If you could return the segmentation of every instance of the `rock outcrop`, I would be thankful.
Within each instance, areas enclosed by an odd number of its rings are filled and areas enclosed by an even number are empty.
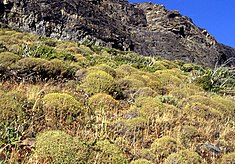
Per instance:
[[[48,0],[0,0],[0,26],[7,27],[19,30],[48,36],[53,38],[74,40],[82,42],[88,40],[97,45],[115,48],[122,50],[128,50],[136,52],[142,55],[160,56],[169,59],[177,59],[200,64],[212,67],[217,61],[221,64],[226,60],[235,56],[235,49],[229,47],[217,42],[214,37],[210,35],[207,31],[194,25],[191,19],[182,15],[177,11],[167,11],[163,5],[148,3],[132,4],[125,0]],[[235,65],[235,61],[230,64]]]

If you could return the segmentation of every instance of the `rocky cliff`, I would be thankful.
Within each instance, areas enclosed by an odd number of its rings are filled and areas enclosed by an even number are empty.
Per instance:
[[[48,36],[53,38],[74,40],[82,42],[88,40],[97,45],[110,47],[125,50],[133,51],[143,55],[160,56],[169,59],[178,59],[213,67],[216,62],[222,63],[226,60],[235,56],[235,49],[229,47],[217,42],[214,37],[210,35],[207,31],[196,26],[190,18],[183,16],[177,11],[167,11],[164,6],[150,3],[131,4],[126,0],[39,0],[35,1],[31,0],[0,0],[0,23],[1,27],[8,27],[19,30]],[[235,65],[235,61],[230,64]]]

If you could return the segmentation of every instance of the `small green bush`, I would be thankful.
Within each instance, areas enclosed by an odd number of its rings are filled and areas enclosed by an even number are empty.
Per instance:
[[[127,159],[125,157],[123,153],[116,145],[112,144],[107,140],[103,140],[105,141],[98,141],[94,147],[94,151],[92,153],[88,162],[89,163],[112,163],[110,164],[123,163],[121,164],[127,163]]]
[[[46,73],[48,74],[48,78],[61,77],[61,75],[65,73],[66,72],[66,68],[64,63],[62,63],[64,62],[58,59],[54,59],[50,61],[45,63],[44,65]]]
[[[164,164],[182,164],[180,163],[187,164],[195,164],[202,163],[203,161],[203,159],[195,152],[193,152],[189,150],[183,150],[178,153],[175,153],[171,154],[165,159]]]
[[[134,73],[138,73],[139,71],[139,70],[129,65],[125,64],[124,64],[120,66],[115,70],[117,72],[117,76],[118,78],[122,78],[126,76],[129,76]]]
[[[109,66],[105,64],[98,64],[100,65],[96,65],[94,66],[89,68],[88,70],[91,71],[96,71],[100,70],[105,72],[109,74],[113,77],[115,78],[116,76],[116,71],[112,68]]]
[[[190,88],[188,87],[179,88],[175,88],[175,89],[169,92],[169,95],[171,95],[175,97],[180,100],[184,98],[186,98],[192,96],[196,94],[200,94],[200,92],[203,93],[201,90],[195,88],[191,88],[194,86],[190,86]]]
[[[180,132],[179,131],[180,136],[180,140],[183,146],[187,148],[190,147],[190,143],[191,144],[199,139],[200,135],[197,129],[193,126],[183,126]]]
[[[139,150],[139,152],[137,152],[137,154],[141,159],[145,159],[152,162],[153,163],[157,163],[157,156],[156,158],[157,154],[156,154],[150,149],[148,149],[144,148],[144,149]]]
[[[176,106],[178,102],[178,100],[173,96],[168,95],[165,95],[161,96],[157,96],[156,99],[163,103],[166,103],[171,105],[175,105]]]
[[[151,145],[151,149],[157,156],[158,161],[160,161],[165,158],[172,153],[175,153],[177,150],[177,144],[176,140],[172,138],[167,136],[162,136],[164,137],[155,140]]]
[[[126,78],[121,79],[117,81],[118,86],[121,90],[125,90],[134,89],[136,90],[141,87],[143,87],[146,85],[141,81],[130,77],[126,77]]]
[[[235,162],[235,152],[231,152],[233,153],[229,153],[224,155],[223,156],[221,160],[221,164],[234,164]]]
[[[182,83],[183,85],[183,81],[179,78],[173,74],[166,72],[162,72],[164,73],[155,73],[157,77],[158,77],[161,82],[163,86],[168,86],[179,87]]]
[[[75,120],[78,115],[82,113],[81,105],[76,99],[69,95],[65,93],[50,93],[46,95],[45,95],[42,100],[43,100],[43,109],[45,112],[46,116],[46,120],[49,126],[55,127],[54,126],[58,127],[59,123],[60,124],[62,125],[67,123],[68,124]]]
[[[85,158],[86,149],[82,145],[82,144],[77,141],[71,136],[62,131],[48,131],[38,135],[37,137],[34,154],[33,155],[33,159],[35,163],[52,163],[59,164],[63,163],[67,164],[76,163],[82,163],[82,162]]]
[[[137,160],[131,161],[131,163],[129,164],[154,164],[152,162],[145,159],[139,159]]]
[[[12,64],[19,60],[20,58],[19,56],[13,53],[9,52],[4,52],[0,53],[0,65],[4,67],[10,67],[11,65]]]
[[[155,99],[151,97],[139,97],[141,98],[137,98],[135,101],[136,110],[144,117],[150,119],[150,120],[156,118],[160,117],[164,113],[163,104]]]
[[[10,121],[14,121],[20,118],[24,113],[20,102],[19,101],[18,102],[16,97],[8,93],[3,93],[5,92],[0,91],[0,122],[7,121],[12,122]]]
[[[30,74],[34,72],[37,75],[42,75],[45,71],[45,66],[49,61],[45,60],[47,59],[33,58],[24,58],[16,62],[16,68],[18,71],[18,73],[25,74]]]
[[[96,94],[89,98],[89,102],[90,108],[94,111],[102,111],[106,112],[114,109],[117,109],[118,102],[111,96],[107,94],[103,93],[100,93]]]
[[[221,112],[219,112],[219,111],[215,109],[205,105],[197,102],[198,103],[191,103],[185,106],[185,108],[183,110],[184,113],[191,113],[191,117],[200,117],[206,119],[216,119],[220,120],[222,116]]]
[[[107,93],[112,93],[114,90],[115,84],[114,86],[114,81],[113,77],[109,74],[103,71],[97,71],[95,72],[91,72],[85,77],[81,86],[84,90],[87,93],[91,95],[98,93],[102,93],[100,92]]]
[[[138,89],[135,93],[134,98],[139,97],[155,97],[157,94],[157,92],[156,92],[152,89],[149,87],[142,87]]]

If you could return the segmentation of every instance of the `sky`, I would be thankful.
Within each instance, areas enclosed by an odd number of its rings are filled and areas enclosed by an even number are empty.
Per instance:
[[[235,0],[144,0],[130,0],[128,1],[133,3],[146,2],[150,2],[158,4],[162,4],[169,10],[178,10],[182,15],[190,17],[196,25],[207,30],[209,33],[215,37],[217,41],[229,46],[235,48]]]

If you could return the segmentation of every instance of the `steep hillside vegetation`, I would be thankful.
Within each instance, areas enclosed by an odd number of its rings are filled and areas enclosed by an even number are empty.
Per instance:
[[[206,30],[196,26],[191,19],[186,16],[181,15],[179,11],[169,11],[163,5],[148,3],[132,4],[125,0],[60,0],[0,0],[0,27],[7,27],[19,30],[48,36],[53,38],[74,40],[82,43],[88,40],[96,45],[119,49],[120,50],[130,50],[139,54],[147,56],[160,56],[166,59],[175,60],[182,60],[186,62],[197,63],[212,68],[217,61],[221,65],[228,59],[233,58],[228,65],[235,65],[235,49],[217,42],[215,38]]]
[[[68,41],[62,41],[0,28],[0,163],[130,163],[134,164],[145,163],[234,163],[235,155],[235,127],[234,70],[230,68],[218,67],[213,70],[209,70],[197,65],[188,64],[181,61],[170,61],[155,57],[145,57],[132,53],[92,45],[88,42],[84,44]]]

